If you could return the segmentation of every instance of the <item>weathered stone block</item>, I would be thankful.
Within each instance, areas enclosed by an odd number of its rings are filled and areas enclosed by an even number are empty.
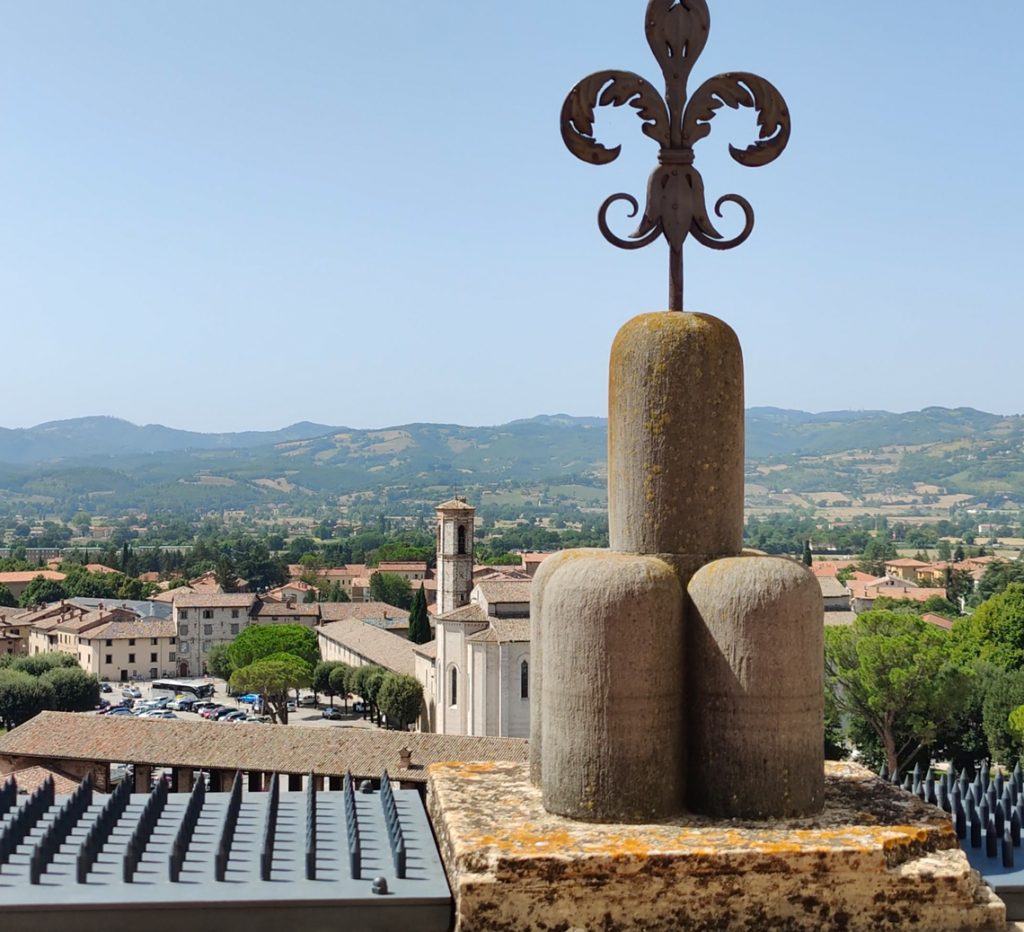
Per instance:
[[[813,818],[759,822],[682,817],[659,825],[593,825],[547,813],[524,765],[495,763],[435,764],[429,774],[428,806],[456,903],[456,932],[504,932],[512,930],[643,930],[647,932],[830,932],[869,932],[910,929],[920,932],[1004,932],[1005,910],[960,852],[947,815],[852,764],[825,764],[825,808]]]

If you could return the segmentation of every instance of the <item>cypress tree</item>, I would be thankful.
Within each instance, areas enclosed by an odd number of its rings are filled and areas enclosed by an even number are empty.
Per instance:
[[[421,586],[414,594],[409,621],[409,638],[413,643],[422,644],[429,642],[432,637],[427,613],[425,591]]]

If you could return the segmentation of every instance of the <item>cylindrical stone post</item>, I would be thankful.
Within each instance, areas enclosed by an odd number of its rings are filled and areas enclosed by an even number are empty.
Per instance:
[[[822,809],[824,790],[823,701],[823,625],[820,589],[813,575],[800,564],[784,558],[747,556],[716,561],[696,571],[689,584],[687,659],[688,727],[688,797],[693,810],[712,817],[755,819],[809,815]]]
[[[734,331],[724,322],[704,314],[662,312],[637,316],[622,326],[612,346],[609,382],[609,526],[612,551],[702,557],[702,561],[738,554],[742,546],[744,489],[744,423],[742,351]]]
[[[540,785],[542,768],[542,745],[543,725],[541,709],[541,698],[543,686],[543,640],[544,630],[542,622],[544,590],[550,576],[565,562],[569,555],[583,552],[604,553],[600,550],[589,551],[577,550],[573,551],[560,551],[544,559],[536,572],[531,585],[531,601],[530,624],[531,636],[530,677],[530,723],[529,756],[531,781],[536,785]]]
[[[677,815],[684,802],[683,711],[680,694],[683,659],[682,591],[673,567],[655,557],[600,551],[568,551],[543,582],[541,623],[543,645],[540,707],[543,739],[541,778],[544,806],[548,811],[582,821],[647,823]]]

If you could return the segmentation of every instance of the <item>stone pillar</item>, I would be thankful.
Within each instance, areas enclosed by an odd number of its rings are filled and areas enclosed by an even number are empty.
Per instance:
[[[683,657],[682,592],[673,567],[655,557],[600,551],[569,551],[544,584],[541,717],[544,740],[541,783],[545,808],[552,812],[588,822],[650,822],[674,816],[683,806],[684,768],[680,739],[683,731],[680,679]]]
[[[612,346],[609,382],[609,532],[611,549],[626,552],[710,558],[738,555],[742,546],[744,487],[744,424],[742,352],[735,334],[725,323],[709,315],[671,312],[642,314],[623,325]]]
[[[821,810],[824,798],[823,717],[823,630],[820,589],[813,575],[800,564],[784,558],[747,556],[712,562],[695,573],[688,588],[691,603],[687,682],[692,701],[688,704],[689,792],[692,807],[700,813],[719,818],[763,819],[793,817]]]
[[[171,791],[177,793],[187,793],[192,791],[192,784],[193,768],[188,767],[186,768],[173,768],[172,775]]]
[[[315,787],[317,791],[323,791],[325,788],[325,777],[322,775],[314,775],[313,779]]]
[[[744,425],[742,352],[735,334],[724,322],[704,314],[670,312],[640,315],[621,327],[612,348],[609,383],[609,552],[575,551],[547,560],[533,583],[531,666],[535,672],[531,729],[531,778],[540,785],[548,811],[589,821],[652,821],[676,815],[686,806],[714,815],[803,814],[821,806],[823,771],[820,596],[807,569],[784,561],[743,557]]]
[[[260,792],[263,788],[263,774],[259,771],[249,770],[247,776],[247,787],[250,792]]]
[[[153,769],[152,765],[135,763],[133,766],[133,792],[138,793],[151,793],[152,781]]]

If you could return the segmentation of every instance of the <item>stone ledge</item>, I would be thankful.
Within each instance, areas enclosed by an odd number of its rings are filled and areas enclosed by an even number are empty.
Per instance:
[[[843,930],[851,932],[912,928],[918,931],[1006,930],[1004,905],[969,867],[945,814],[890,786],[855,764],[826,764],[826,809],[815,818],[766,822],[717,822],[693,816],[651,826],[599,825],[576,822],[547,813],[524,764],[500,763],[440,763],[429,768],[428,807],[456,902],[456,932],[487,930],[670,930],[684,932],[735,930]]]

